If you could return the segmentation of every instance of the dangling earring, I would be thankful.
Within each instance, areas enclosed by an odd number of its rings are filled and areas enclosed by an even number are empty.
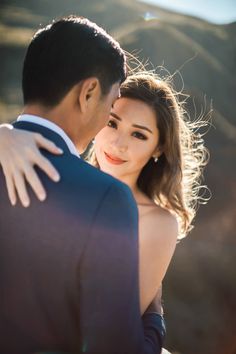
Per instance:
[[[158,157],[153,157],[155,163],[157,163],[158,159]]]

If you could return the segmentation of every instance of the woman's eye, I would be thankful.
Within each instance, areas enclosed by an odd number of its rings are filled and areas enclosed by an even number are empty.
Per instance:
[[[140,139],[141,140],[147,140],[147,137],[143,134],[139,132],[134,132],[132,135],[136,138]]]
[[[108,124],[106,125],[108,126],[115,129],[117,128],[117,123],[113,120],[109,120]]]

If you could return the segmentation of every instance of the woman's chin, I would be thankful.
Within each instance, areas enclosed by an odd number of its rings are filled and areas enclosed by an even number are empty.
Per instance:
[[[112,168],[110,168],[107,166],[102,166],[101,169],[102,171],[110,175],[115,178],[120,179],[119,174],[119,173]]]

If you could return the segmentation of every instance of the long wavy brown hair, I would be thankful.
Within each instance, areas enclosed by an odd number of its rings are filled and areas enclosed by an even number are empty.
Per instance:
[[[208,152],[204,145],[202,136],[199,132],[199,127],[204,126],[205,122],[202,118],[192,122],[184,109],[184,105],[186,98],[181,100],[182,94],[175,92],[172,85],[170,76],[164,79],[160,79],[157,75],[152,72],[141,72],[130,75],[121,86],[121,97],[125,97],[142,101],[152,108],[156,114],[156,121],[159,132],[159,148],[162,152],[157,163],[151,158],[143,168],[137,181],[139,189],[144,192],[147,196],[157,204],[175,214],[179,222],[179,239],[184,237],[193,227],[192,223],[199,201],[203,200],[202,191],[207,188],[201,184],[202,180],[202,171],[208,160]],[[91,148],[86,160],[95,166],[99,167],[96,158],[93,148]]]

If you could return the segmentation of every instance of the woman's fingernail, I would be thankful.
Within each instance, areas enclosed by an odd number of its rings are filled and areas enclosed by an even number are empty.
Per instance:
[[[40,201],[44,201],[46,198],[46,194],[44,193],[40,193],[39,196]]]
[[[27,200],[23,201],[24,208],[25,207],[29,207],[30,203],[28,200]]]
[[[60,179],[60,175],[56,174],[53,176],[53,180],[56,182],[58,182]]]
[[[61,154],[64,152],[61,148],[57,148],[58,152]]]

